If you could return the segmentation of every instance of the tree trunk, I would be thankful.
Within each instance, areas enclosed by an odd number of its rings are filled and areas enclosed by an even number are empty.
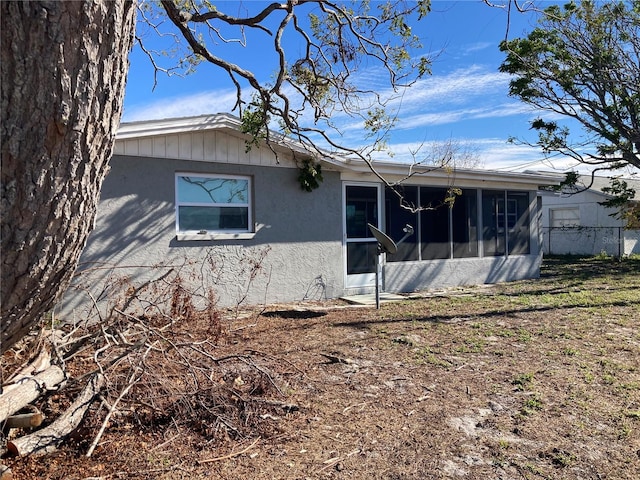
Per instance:
[[[1,247],[2,255],[0,352],[4,352],[36,325],[68,286],[94,221],[100,188],[107,171],[122,110],[128,61],[135,25],[135,5],[129,0],[92,0],[59,2],[60,1],[0,2],[0,15],[2,19],[0,55],[1,111]]]

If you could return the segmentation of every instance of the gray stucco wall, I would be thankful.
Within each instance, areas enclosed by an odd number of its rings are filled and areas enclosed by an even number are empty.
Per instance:
[[[523,255],[476,258],[437,260],[425,262],[408,262],[386,263],[385,268],[385,290],[400,292],[410,292],[459,286],[497,283],[539,277],[542,254],[536,255]]]
[[[341,295],[343,290],[341,212],[341,184],[337,172],[323,172],[324,180],[319,190],[309,193],[302,191],[298,183],[296,168],[266,167],[119,156],[113,156],[111,170],[104,183],[96,225],[82,256],[75,287],[70,289],[58,308],[58,316],[86,318],[86,309],[92,305],[88,292],[99,302],[104,314],[126,289],[145,287],[147,295],[166,298],[169,293],[157,291],[167,287],[164,281],[147,282],[164,276],[170,280],[177,272],[188,287],[204,297],[209,287],[215,290],[219,306],[234,306],[240,302],[251,304],[273,303],[296,300],[317,300]],[[175,172],[184,172],[250,175],[253,179],[254,220],[258,229],[252,239],[236,240],[177,241],[175,229]],[[152,300],[135,299],[142,310]]]
[[[639,232],[635,230],[625,230],[624,221],[615,217],[616,210],[602,206],[598,203],[604,201],[607,197],[591,190],[571,195],[561,195],[557,193],[541,192],[543,208],[542,213],[543,249],[545,254],[596,255],[603,253],[615,256],[635,254],[640,252]],[[574,227],[552,228],[552,210],[565,208],[575,208],[579,213],[579,224]]]

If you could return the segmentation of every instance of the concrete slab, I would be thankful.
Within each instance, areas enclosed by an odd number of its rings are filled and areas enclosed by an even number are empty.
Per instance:
[[[362,295],[356,295],[340,297],[342,298],[340,299],[356,305],[363,305],[376,306],[376,294],[364,294]],[[384,292],[380,292],[380,302],[383,303],[394,301],[406,300],[408,298],[406,296],[390,293]]]

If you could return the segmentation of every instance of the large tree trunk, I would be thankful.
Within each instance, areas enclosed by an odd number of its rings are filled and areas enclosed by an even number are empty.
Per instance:
[[[110,0],[0,2],[0,15],[2,19],[0,56],[2,164],[1,183],[2,200],[1,213],[1,326],[0,351],[4,352],[36,325],[68,285],[93,224],[101,185],[107,171],[122,110],[128,61],[135,25],[135,6],[130,0]]]

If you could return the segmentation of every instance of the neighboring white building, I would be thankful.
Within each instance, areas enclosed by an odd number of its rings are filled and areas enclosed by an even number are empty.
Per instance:
[[[90,318],[89,309],[107,316],[110,308],[149,308],[155,302],[140,296],[143,288],[164,299],[171,298],[170,284],[178,278],[188,290],[206,298],[212,291],[220,305],[259,304],[326,299],[375,291],[376,241],[366,224],[372,223],[397,241],[407,223],[413,226],[416,232],[399,246],[398,252],[384,259],[382,279],[386,292],[406,292],[448,286],[482,284],[538,277],[542,257],[537,198],[538,185],[559,184],[559,175],[462,170],[425,169],[403,182],[404,199],[420,205],[441,204],[449,187],[460,191],[454,205],[412,213],[400,206],[398,200],[362,160],[320,158],[324,180],[316,191],[302,191],[298,175],[308,155],[291,143],[278,145],[278,157],[267,147],[247,149],[238,118],[225,114],[214,115],[123,124],[119,130],[110,171],[103,185],[95,227],[82,256],[75,282],[58,309],[58,317]],[[376,163],[377,171],[391,182],[406,178],[408,166],[396,162]]]
[[[554,192],[542,190],[540,193],[542,218],[543,250],[545,254],[595,255],[603,253],[615,256],[621,256],[640,253],[640,231],[626,228],[624,221],[615,217],[616,211],[600,204],[612,197],[601,189],[610,185],[610,177],[594,177],[591,187],[578,193],[568,192]],[[640,180],[625,179],[629,187],[636,189],[635,201],[640,200]],[[585,176],[580,178],[577,190],[581,190],[591,183],[591,176]]]

